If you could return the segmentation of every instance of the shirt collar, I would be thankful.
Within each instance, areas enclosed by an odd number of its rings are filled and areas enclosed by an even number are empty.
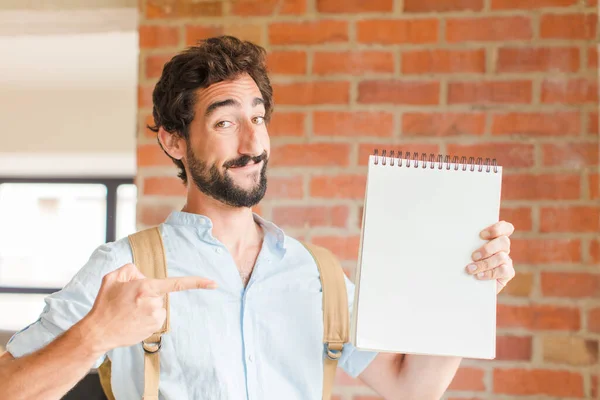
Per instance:
[[[171,225],[188,226],[193,227],[198,230],[202,239],[211,242],[218,242],[212,235],[213,224],[210,218],[204,215],[191,213],[180,211],[174,211],[166,218],[165,223]],[[265,239],[270,241],[279,250],[285,253],[286,245],[286,236],[283,230],[277,226],[272,222],[266,220],[253,212],[254,221],[262,227],[265,233]]]

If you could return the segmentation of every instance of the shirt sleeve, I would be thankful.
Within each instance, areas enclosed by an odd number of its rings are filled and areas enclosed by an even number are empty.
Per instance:
[[[343,348],[342,354],[338,363],[338,366],[343,369],[346,373],[354,378],[358,377],[368,366],[371,363],[378,353],[371,351],[365,351],[359,350],[350,343],[346,343]],[[345,276],[347,294],[349,306],[349,311],[350,319],[352,318],[354,298],[355,285]]]
[[[103,245],[96,249],[82,268],[63,289],[50,295],[45,298],[45,307],[37,320],[12,336],[5,349],[14,357],[18,358],[41,349],[71,327],[85,316],[91,309],[101,284],[102,278],[105,274],[116,269],[121,265],[116,254],[118,246],[114,243]],[[98,367],[104,359],[104,355],[94,363],[94,368]]]

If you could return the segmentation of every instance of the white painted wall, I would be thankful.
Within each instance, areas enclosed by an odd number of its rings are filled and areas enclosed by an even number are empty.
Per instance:
[[[135,174],[135,142],[137,103],[138,39],[137,29],[116,31],[80,33],[0,35],[0,174],[15,174],[24,169],[26,174],[35,174],[36,169],[43,173],[60,174],[72,164],[76,170],[69,175],[88,174],[104,167],[109,175]],[[25,162],[24,156],[32,156]],[[51,160],[63,160],[57,163]]]

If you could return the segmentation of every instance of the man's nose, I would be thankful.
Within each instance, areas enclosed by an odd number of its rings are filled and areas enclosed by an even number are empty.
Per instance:
[[[243,125],[241,134],[240,143],[239,153],[248,155],[253,156],[258,156],[264,152],[264,147],[261,142],[258,134],[258,130],[255,124],[249,122]]]

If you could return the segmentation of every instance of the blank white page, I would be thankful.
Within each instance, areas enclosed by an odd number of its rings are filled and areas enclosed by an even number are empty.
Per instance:
[[[466,272],[472,253],[487,242],[479,237],[480,231],[498,221],[500,204],[502,168],[479,171],[479,164],[472,172],[469,165],[465,172],[461,163],[456,171],[454,163],[439,169],[436,163],[435,169],[410,166],[398,166],[398,158],[391,167],[389,158],[384,166],[380,157],[376,166],[374,156],[370,156],[369,162],[360,254],[356,282],[355,304],[351,334],[352,343],[359,349],[398,353],[458,356],[469,358],[495,359],[496,315],[496,282],[491,280],[481,281]]]

